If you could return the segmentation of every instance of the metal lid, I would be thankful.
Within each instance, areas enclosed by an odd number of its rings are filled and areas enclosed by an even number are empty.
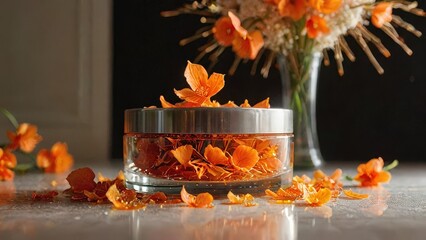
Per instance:
[[[247,134],[270,133],[293,133],[293,115],[292,110],[277,108],[234,108],[212,107],[198,107],[196,108],[141,108],[125,110],[124,123],[124,133],[149,133],[186,134]]]

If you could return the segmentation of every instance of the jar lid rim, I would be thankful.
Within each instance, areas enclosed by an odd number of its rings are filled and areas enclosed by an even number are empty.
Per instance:
[[[258,108],[226,107],[193,107],[191,108],[138,108],[126,109],[124,112],[124,133],[143,133],[188,134],[230,134],[293,133],[293,110],[282,108]]]

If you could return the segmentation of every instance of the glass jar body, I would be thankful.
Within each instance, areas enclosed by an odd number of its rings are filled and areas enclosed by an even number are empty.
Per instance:
[[[267,189],[276,189],[290,184],[293,174],[293,164],[294,146],[292,133],[278,134],[167,134],[150,134],[134,132],[125,134],[123,139],[124,153],[124,171],[128,187],[132,188],[139,192],[152,192],[161,191],[167,193],[179,193],[183,185],[189,191],[193,193],[201,192],[226,193],[231,190],[235,193],[262,193]]]

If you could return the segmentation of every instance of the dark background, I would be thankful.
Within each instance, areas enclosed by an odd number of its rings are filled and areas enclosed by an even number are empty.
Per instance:
[[[329,66],[321,66],[317,103],[317,119],[318,135],[322,154],[326,161],[352,161],[363,162],[380,155],[387,162],[397,159],[401,161],[426,161],[426,42],[425,37],[418,38],[403,29],[397,31],[414,52],[413,56],[407,56],[401,48],[382,32],[369,28],[380,37],[385,45],[391,52],[392,56],[387,59],[381,56],[375,48],[371,46],[373,52],[385,70],[385,75],[379,75],[356,43],[348,37],[349,43],[358,59],[352,64],[348,59],[344,63],[345,73],[343,77],[338,76],[334,62]],[[180,101],[173,93],[173,88],[180,89],[188,86],[183,75],[187,60],[193,61],[198,54],[197,48],[207,42],[201,40],[179,47],[179,40],[191,36],[196,30],[204,25],[199,22],[199,17],[192,15],[184,15],[168,18],[161,17],[159,12],[178,8],[189,1],[127,0],[115,0],[113,10],[113,111],[111,155],[113,159],[122,159],[123,114],[125,109],[155,105],[161,107],[159,96],[164,95],[167,100],[173,103]],[[225,88],[213,98],[223,103],[231,99],[239,104],[247,98],[253,104],[270,96],[271,107],[281,107],[281,85],[277,69],[272,69],[269,77],[265,79],[258,74],[250,76],[251,62],[239,66],[235,76],[225,75]],[[233,55],[229,49],[221,56],[220,61],[212,71],[226,74],[233,61]],[[426,19],[409,14],[395,12],[426,34]],[[209,62],[204,60],[199,63],[207,67]],[[421,0],[420,7],[425,10],[425,3]]]

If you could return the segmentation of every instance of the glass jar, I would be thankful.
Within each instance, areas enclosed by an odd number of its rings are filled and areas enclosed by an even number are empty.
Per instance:
[[[127,186],[139,192],[153,192],[160,191],[172,194],[179,193],[183,186],[191,193],[207,192],[221,194],[225,194],[230,190],[235,193],[250,193],[263,192],[267,189],[276,189],[290,184],[293,174],[293,118],[291,110],[274,108],[222,108],[202,107],[200,108],[149,108],[129,109],[125,111],[124,128],[124,172]]]

